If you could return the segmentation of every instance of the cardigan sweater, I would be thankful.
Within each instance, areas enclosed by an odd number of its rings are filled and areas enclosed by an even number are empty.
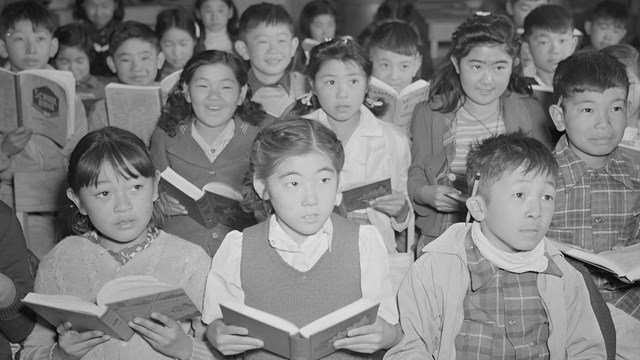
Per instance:
[[[69,236],[56,245],[42,260],[39,267],[34,287],[35,292],[49,294],[73,295],[95,303],[98,292],[105,283],[116,278],[131,275],[150,275],[161,281],[182,287],[200,310],[202,309],[205,282],[210,264],[210,258],[200,247],[162,231],[159,236],[145,249],[122,266],[106,249],[83,236]],[[171,359],[154,350],[140,335],[136,334],[127,342],[111,339],[95,347],[84,356],[83,360],[98,359]],[[34,330],[25,341],[21,359],[48,359],[52,347],[56,341],[55,328],[39,317]],[[193,336],[193,350],[192,359],[214,359],[213,352],[204,338],[205,326],[198,318],[181,323],[186,333]]]

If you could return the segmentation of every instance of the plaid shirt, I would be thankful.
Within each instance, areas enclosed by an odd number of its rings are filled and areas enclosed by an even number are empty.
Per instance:
[[[640,229],[640,166],[630,157],[617,150],[606,165],[600,169],[590,169],[569,147],[565,134],[558,142],[555,149],[555,155],[560,167],[556,189],[555,212],[547,237],[560,242],[576,245],[596,253],[611,249],[615,246],[627,246],[638,242]],[[629,286],[607,273],[589,267],[595,281],[605,300],[640,320],[640,286]]]
[[[537,288],[537,273],[529,272],[518,274],[502,270],[482,256],[471,240],[467,238],[465,245],[471,281],[464,300],[464,321],[455,342],[457,357],[467,359],[549,359],[550,355],[547,345],[549,334],[549,322]],[[548,266],[544,273],[562,277],[562,272],[551,258],[547,254]]]

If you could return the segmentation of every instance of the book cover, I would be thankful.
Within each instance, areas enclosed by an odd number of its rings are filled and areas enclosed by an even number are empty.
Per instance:
[[[640,257],[640,243],[614,250],[604,251],[597,254],[571,245],[552,241],[553,245],[566,255],[616,275],[621,281],[631,283],[640,280],[640,263],[638,260]]]
[[[166,103],[166,100],[169,94],[173,89],[179,81],[180,77],[182,73],[182,68],[165,77],[160,83],[161,92],[162,94],[163,104]]]
[[[153,131],[155,128],[161,113],[163,102],[162,92],[160,86],[138,86],[115,83],[110,83],[105,88],[105,99],[107,110],[109,125],[119,127],[130,131],[139,137],[148,145]]]
[[[384,195],[388,195],[392,193],[390,177],[386,179],[367,183],[353,184],[345,188],[342,192],[342,201],[341,206],[343,206],[347,212],[367,208],[370,201]]]
[[[383,101],[387,106],[385,113],[380,116],[381,120],[394,124],[400,128],[404,133],[410,136],[410,128],[413,111],[417,104],[428,99],[429,82],[421,79],[414,82],[403,89],[399,93],[389,85],[372,76],[369,86],[369,97],[375,101]]]
[[[301,328],[283,318],[237,303],[228,303],[220,305],[223,315],[223,321],[228,325],[234,325],[246,328],[249,332],[249,336],[260,339],[264,342],[264,349],[289,359],[312,360],[321,358],[334,352],[333,342],[346,337],[346,333],[351,329],[370,324],[376,321],[379,303],[374,303],[367,299],[361,299],[322,317]]]

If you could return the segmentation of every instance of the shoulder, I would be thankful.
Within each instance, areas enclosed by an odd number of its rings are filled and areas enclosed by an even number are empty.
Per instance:
[[[511,91],[506,94],[503,99],[505,108],[505,112],[508,110],[512,110],[519,111],[524,107],[528,109],[538,110],[542,113],[544,111],[542,103],[533,96],[516,92]]]
[[[176,257],[181,257],[188,262],[193,261],[191,260],[209,261],[210,257],[202,247],[194,243],[163,231],[161,231],[159,236],[155,241],[162,245],[165,249],[163,251],[169,254],[175,254]]]
[[[423,252],[430,253],[460,255],[465,253],[464,246],[465,239],[470,232],[471,226],[463,223],[457,223],[452,225],[441,235],[422,249]]]
[[[92,242],[84,236],[72,235],[73,236],[68,236],[55,245],[53,249],[48,252],[40,261],[39,270],[54,267],[56,267],[61,264],[65,266],[70,266],[69,263],[73,263],[80,259],[84,261],[91,262],[90,258],[93,256],[97,256],[101,253],[107,250]]]

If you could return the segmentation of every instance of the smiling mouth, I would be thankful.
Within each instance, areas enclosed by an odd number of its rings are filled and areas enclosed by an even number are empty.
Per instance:
[[[220,106],[209,106],[206,108],[212,111],[217,111],[222,109],[222,107]]]

